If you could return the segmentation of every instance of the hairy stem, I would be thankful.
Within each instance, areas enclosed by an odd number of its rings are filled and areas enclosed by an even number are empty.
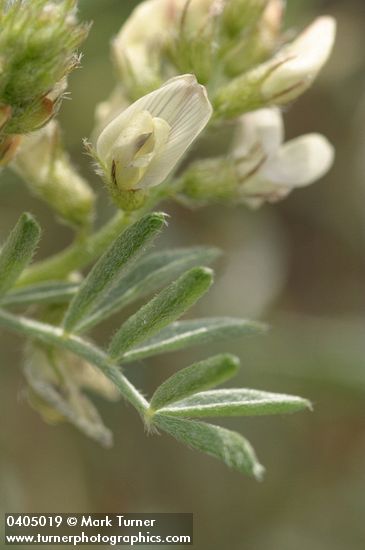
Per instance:
[[[149,405],[147,401],[144,397],[122,373],[119,367],[112,363],[105,353],[88,342],[76,336],[70,335],[66,335],[61,328],[39,322],[25,317],[14,315],[5,311],[0,309],[0,325],[11,330],[29,337],[37,339],[60,348],[66,349],[85,359],[103,372],[106,377],[113,382],[125,399],[144,417]]]

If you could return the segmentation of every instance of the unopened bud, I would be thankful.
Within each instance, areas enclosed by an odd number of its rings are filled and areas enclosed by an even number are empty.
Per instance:
[[[96,143],[95,156],[101,168],[112,197],[122,208],[134,209],[140,206],[140,199],[144,197],[148,188],[158,185],[165,180],[191,144],[207,124],[212,112],[211,106],[204,87],[198,84],[194,75],[185,75],[168,80],[163,86],[138,100],[124,111],[103,130]],[[128,206],[128,196],[132,202]]]
[[[162,52],[166,41],[172,29],[176,27],[181,16],[182,10],[186,0],[146,0],[136,7],[112,43],[112,55],[124,86],[132,101],[160,86],[164,79],[162,72],[162,65],[167,61],[163,59]]]
[[[83,178],[78,174],[64,150],[62,144],[58,124],[52,120],[46,127],[28,136],[24,137],[20,149],[11,166],[24,180],[32,192],[45,201],[67,222],[76,226],[90,225],[93,215],[94,199],[94,193]]]
[[[246,32],[257,22],[269,1],[270,0],[227,0],[225,3],[222,20],[223,31],[227,33],[230,37],[235,37],[240,34],[243,30]]]
[[[269,2],[265,2],[266,7],[262,13],[260,18],[252,28],[245,29],[241,37],[237,40],[233,41],[233,45],[228,49],[223,61],[225,73],[230,77],[234,77],[265,61],[270,57],[276,49],[279,41],[284,12],[284,0],[269,0]]]
[[[221,20],[225,4],[225,0],[187,0],[184,4],[178,25],[173,31],[167,44],[166,48],[178,72],[183,73],[185,72],[194,73],[199,81],[204,84],[208,83],[216,67],[217,55],[219,49],[218,44],[218,38],[220,31]]]
[[[26,1],[17,0],[13,2],[0,2],[0,104],[11,106],[11,116],[1,130],[5,134],[24,134],[39,128],[47,122],[56,114],[59,102],[64,90],[67,75],[78,65],[79,58],[75,51],[87,35],[88,26],[78,24],[75,15],[75,2],[71,0],[62,0],[55,2],[48,0]]]

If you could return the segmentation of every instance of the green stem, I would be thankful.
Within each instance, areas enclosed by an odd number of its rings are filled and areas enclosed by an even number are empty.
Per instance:
[[[16,286],[21,287],[45,281],[56,280],[62,280],[72,271],[85,267],[101,254],[105,249],[116,237],[131,221],[132,215],[118,211],[115,215],[106,225],[86,239],[78,239],[66,249],[43,261],[37,263],[26,270],[19,279]]]
[[[0,309],[0,325],[11,330],[29,337],[38,339],[44,342],[70,351],[83,358],[101,370],[107,378],[113,382],[127,401],[134,406],[143,418],[150,405],[138,390],[122,373],[119,367],[115,366],[104,352],[79,337],[70,335],[65,335],[62,329],[21,316],[17,316]]]

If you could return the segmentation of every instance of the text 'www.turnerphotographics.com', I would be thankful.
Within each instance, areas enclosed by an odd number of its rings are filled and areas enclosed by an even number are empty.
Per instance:
[[[154,513],[148,514],[84,514],[80,513],[70,514],[16,514],[7,513],[5,517],[5,545],[40,545],[45,544],[66,545],[107,544],[111,546],[122,545],[153,545],[157,544],[176,545],[193,545],[193,515],[189,513],[173,514]]]

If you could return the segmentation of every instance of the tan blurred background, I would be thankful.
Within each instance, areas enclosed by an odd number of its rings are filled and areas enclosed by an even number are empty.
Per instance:
[[[365,546],[365,186],[365,10],[363,0],[288,0],[287,24],[301,28],[315,16],[326,12],[336,16],[339,24],[338,42],[330,63],[312,89],[284,114],[289,138],[314,130],[325,134],[337,147],[336,165],[324,180],[291,195],[285,202],[252,213],[245,208],[212,207],[192,212],[168,203],[164,207],[172,215],[170,227],[160,241],[160,245],[210,244],[220,246],[226,253],[217,266],[217,282],[213,291],[194,310],[195,315],[231,315],[264,319],[273,327],[268,335],[162,357],[128,367],[128,375],[149,394],[170,372],[218,350],[229,349],[241,356],[243,367],[234,385],[298,394],[313,400],[314,413],[301,413],[288,417],[234,419],[223,423],[247,435],[267,469],[265,481],[260,484],[227,469],[221,463],[184,447],[167,436],[148,437],[133,409],[122,404],[99,403],[105,421],[115,432],[115,447],[110,451],[103,450],[68,425],[49,427],[29,408],[22,395],[22,341],[13,335],[1,334],[0,409],[2,424],[0,439],[0,511],[57,512],[191,512],[195,512],[195,548],[203,550],[363,550]],[[67,144],[76,163],[91,180],[100,198],[100,222],[110,215],[111,207],[81,148],[81,139],[92,132],[94,105],[105,98],[114,86],[113,73],[109,58],[109,42],[136,3],[129,0],[80,0],[81,16],[95,23],[84,49],[83,67],[71,77],[72,100],[64,103],[61,114]],[[45,230],[38,258],[69,243],[72,233],[54,221],[50,210],[29,195],[22,183],[8,172],[1,174],[0,235],[2,240],[23,209],[34,213]],[[102,342],[116,326],[115,319],[109,325],[105,325],[96,337]]]

